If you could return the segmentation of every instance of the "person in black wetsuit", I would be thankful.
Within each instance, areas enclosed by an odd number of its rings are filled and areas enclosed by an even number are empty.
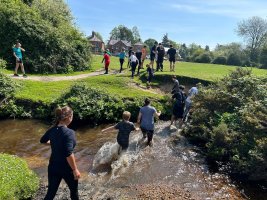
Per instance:
[[[72,122],[73,116],[73,112],[71,108],[66,106],[62,108],[57,108],[55,112],[56,114],[56,124],[51,128],[41,137],[40,142],[46,144],[50,145],[52,150],[49,162],[48,171],[48,190],[44,200],[53,200],[55,196],[59,186],[62,179],[64,179],[68,186],[70,190],[72,200],[78,200],[78,180],[81,175],[77,167],[73,151],[76,144],[75,133],[72,129],[66,127]]]
[[[127,111],[124,111],[122,116],[123,120],[115,125],[116,126],[112,126],[101,131],[104,132],[112,130],[118,130],[117,141],[120,146],[120,150],[127,150],[129,145],[129,136],[132,131],[140,130],[139,129],[138,127],[137,129],[133,123],[129,121],[131,116],[131,113]]]

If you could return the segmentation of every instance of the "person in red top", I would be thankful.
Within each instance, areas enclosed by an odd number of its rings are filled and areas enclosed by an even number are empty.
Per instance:
[[[108,69],[110,62],[110,57],[108,53],[107,52],[106,50],[104,53],[104,57],[102,61],[102,63],[103,63],[105,59],[105,68],[106,72],[103,74],[108,74]]]

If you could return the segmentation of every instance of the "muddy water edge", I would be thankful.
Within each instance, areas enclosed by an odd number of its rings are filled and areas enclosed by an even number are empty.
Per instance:
[[[76,130],[77,140],[77,145],[75,154],[79,168],[82,173],[82,178],[80,182],[79,191],[81,199],[180,199],[266,199],[266,191],[257,189],[253,186],[235,184],[225,175],[218,173],[210,172],[204,158],[201,154],[199,149],[189,144],[186,139],[174,132],[171,133],[168,127],[169,122],[158,122],[156,127],[153,147],[147,147],[140,142],[141,135],[140,131],[131,135],[131,142],[128,151],[110,166],[104,166],[101,170],[97,169],[93,169],[92,164],[97,151],[107,142],[115,143],[116,139],[116,132],[106,133],[101,133],[101,129],[105,127],[104,125],[93,128],[86,126],[82,126]],[[0,152],[18,155],[26,160],[29,165],[38,175],[41,179],[41,187],[34,199],[43,199],[46,191],[47,181],[47,167],[50,154],[50,147],[39,144],[39,140],[42,135],[50,126],[35,120],[5,120],[0,122]],[[64,183],[62,183],[56,199],[67,199],[69,193]]]

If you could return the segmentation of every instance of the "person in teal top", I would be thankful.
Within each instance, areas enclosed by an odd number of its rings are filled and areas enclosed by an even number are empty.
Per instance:
[[[125,58],[126,55],[125,50],[123,47],[119,55],[120,67],[120,73],[121,73],[123,65]]]
[[[16,42],[16,44],[13,48],[13,54],[16,59],[16,64],[15,69],[14,76],[19,76],[17,72],[20,65],[21,69],[22,73],[23,73],[23,77],[25,77],[26,79],[27,76],[25,72],[23,63],[22,58],[22,52],[25,52],[25,49],[22,48],[20,43],[18,42]]]

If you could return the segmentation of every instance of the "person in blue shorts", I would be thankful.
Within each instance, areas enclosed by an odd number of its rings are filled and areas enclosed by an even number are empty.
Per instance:
[[[23,74],[23,78],[24,77],[26,78],[27,76],[25,72],[25,71],[22,58],[22,52],[25,52],[25,49],[22,48],[20,43],[17,41],[15,46],[13,48],[13,54],[16,59],[16,64],[14,72],[14,76],[19,76],[17,70],[18,72],[19,65],[21,68],[21,70]]]
[[[137,122],[139,124],[143,134],[143,136],[144,140],[147,136],[147,145],[151,146],[154,132],[154,117],[159,117],[161,114],[160,110],[158,113],[157,110],[149,104],[151,104],[150,99],[146,98],[144,103],[145,103],[143,107],[140,109]]]

